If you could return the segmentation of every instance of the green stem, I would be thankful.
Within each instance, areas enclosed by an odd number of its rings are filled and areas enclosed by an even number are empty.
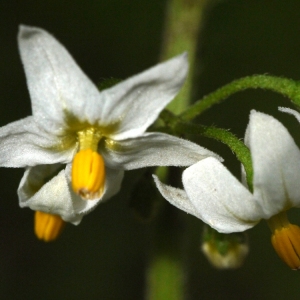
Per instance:
[[[148,288],[146,298],[148,300],[180,300],[184,299],[184,278],[183,265],[181,251],[181,241],[182,233],[179,229],[183,227],[178,216],[178,211],[176,208],[165,205],[164,209],[156,225],[154,235],[154,240],[153,244],[154,248],[154,254],[150,262],[147,275]]]
[[[222,87],[208,95],[199,100],[194,104],[185,110],[180,116],[182,120],[189,121],[191,120],[212,106],[221,102],[233,94],[237,92],[245,90],[250,88],[255,89],[259,88],[273,91],[283,95],[284,96],[289,98],[295,105],[300,106],[300,83],[290,79],[266,75],[254,75],[252,76],[248,76],[234,81]]]
[[[165,110],[160,114],[160,118],[165,122],[165,127],[157,128],[156,127],[155,131],[169,132],[176,133],[176,135],[195,134],[210,138],[212,138],[225,144],[229,147],[236,156],[238,160],[242,163],[245,169],[247,182],[250,191],[252,191],[253,187],[252,183],[253,179],[253,170],[250,150],[246,145],[233,134],[227,130],[215,127],[211,127],[198,124],[183,122],[180,117],[176,116],[170,112]]]
[[[181,91],[168,107],[168,109],[177,114],[182,112],[189,105],[191,97],[193,67],[195,63],[196,48],[202,21],[203,21],[204,12],[207,6],[212,0],[169,0],[167,10],[166,19],[161,56],[162,61],[186,51],[188,52],[189,62],[190,67],[189,74]],[[160,216],[160,220],[154,238],[154,255],[149,264],[147,282],[147,300],[180,300],[184,299],[184,274],[180,244],[176,241],[180,235],[178,227],[174,226],[169,227],[163,220],[165,216]],[[165,181],[169,171],[160,168],[157,172],[160,173],[160,179]],[[169,225],[174,224],[174,220],[170,220]],[[168,227],[168,232],[164,231]]]
[[[208,6],[212,0],[170,0],[167,7],[166,22],[163,38],[163,42],[161,55],[161,59],[165,60],[184,52],[188,52],[189,64],[190,67],[188,76],[183,87],[177,97],[169,104],[168,109],[177,114],[182,112],[187,107],[190,102],[192,85],[192,77],[194,73],[195,58],[196,54],[197,43],[201,26],[203,23],[204,14]]]
[[[242,163],[245,169],[247,182],[250,191],[252,191],[253,171],[251,156],[249,148],[233,134],[227,130],[219,128],[213,127],[209,127],[197,124],[187,123],[178,122],[175,127],[175,131],[184,134],[199,134],[205,137],[212,138],[221,142],[227,145],[233,152],[236,156],[238,160]]]
[[[177,258],[169,254],[165,253],[166,254],[157,253],[157,254],[151,264],[151,268],[148,269],[148,282],[151,282],[152,289],[148,291],[147,300],[153,299],[158,300],[172,299],[173,300],[179,300],[183,299],[179,296],[183,294],[183,288],[182,284],[183,280],[180,262]]]

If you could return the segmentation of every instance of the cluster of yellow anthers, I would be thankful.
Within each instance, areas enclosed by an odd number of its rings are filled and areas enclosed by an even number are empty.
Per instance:
[[[286,211],[275,216],[268,220],[268,224],[272,232],[271,241],[274,248],[278,255],[291,269],[296,270],[300,269],[300,230],[299,226],[290,223],[287,217]]]
[[[72,185],[74,192],[81,196],[82,199],[91,200],[98,198],[102,194],[105,182],[105,166],[104,161],[102,157],[97,151],[99,142],[101,138],[100,132],[93,128],[89,128],[86,130],[78,132],[79,152],[75,155],[72,166]]]
[[[60,216],[50,214],[38,211],[36,211],[35,214],[35,223],[34,230],[36,235],[39,239],[44,241],[47,242],[53,241],[59,236],[62,231],[64,227],[65,223],[61,218]]]
[[[101,138],[99,131],[92,127],[85,130],[79,131],[77,134],[78,138],[79,150],[74,157],[72,165],[72,187],[75,193],[85,200],[92,200],[100,197],[103,191],[105,182],[105,165],[102,156],[97,152],[98,144]],[[37,211],[35,214],[35,233],[38,238],[47,242],[54,241],[61,233],[65,223],[60,216]]]

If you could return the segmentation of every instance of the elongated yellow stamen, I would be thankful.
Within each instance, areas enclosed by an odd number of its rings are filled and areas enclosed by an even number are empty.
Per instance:
[[[36,235],[39,239],[44,241],[47,242],[53,241],[58,238],[64,227],[65,223],[61,218],[60,216],[46,213],[40,211],[36,211],[35,214],[35,218],[34,216],[35,221],[34,230]]]
[[[101,155],[97,152],[98,144],[101,138],[101,134],[94,128],[92,127],[85,130],[78,132],[79,152],[75,156],[73,160],[72,169],[72,187],[75,193],[81,196],[82,199],[87,200],[92,200],[100,197],[103,192],[105,184],[105,164],[103,159]]]
[[[271,229],[272,233],[271,241],[274,248],[278,255],[291,269],[296,270],[300,270],[300,227],[296,225],[289,223],[285,212],[277,215],[271,218],[268,222]]]
[[[82,150],[77,153],[74,158],[72,168],[72,184],[73,190],[85,200],[92,200],[100,197],[103,191],[105,182],[105,166],[104,161],[101,155],[94,151],[90,149],[85,149],[87,150]]]

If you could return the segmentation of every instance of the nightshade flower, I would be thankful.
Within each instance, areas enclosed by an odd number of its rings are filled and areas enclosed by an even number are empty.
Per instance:
[[[220,162],[213,158],[207,158],[187,168],[183,173],[182,179],[185,191],[167,186],[155,179],[157,185],[161,193],[170,203],[187,212],[199,218],[221,233],[241,232],[254,226],[262,219],[266,220],[272,232],[271,242],[279,256],[293,269],[300,269],[300,228],[289,223],[286,212],[291,208],[300,206],[300,152],[293,139],[283,125],[273,117],[256,111],[251,111],[250,120],[245,137],[245,143],[250,148],[254,172],[252,193],[227,170]]]
[[[186,53],[145,71],[101,92],[96,87],[81,70],[67,51],[55,38],[40,28],[21,26],[18,37],[21,58],[24,65],[32,107],[33,115],[0,128],[0,167],[25,167],[26,171],[21,181],[18,191],[20,206],[30,208],[44,213],[36,215],[36,234],[46,240],[51,240],[52,223],[58,224],[52,215],[58,215],[65,221],[78,224],[84,215],[94,209],[97,204],[111,197],[119,191],[124,171],[151,166],[188,166],[208,156],[217,156],[213,153],[191,142],[162,133],[145,133],[146,129],[155,121],[161,111],[175,96],[181,87],[186,77],[188,66]]]

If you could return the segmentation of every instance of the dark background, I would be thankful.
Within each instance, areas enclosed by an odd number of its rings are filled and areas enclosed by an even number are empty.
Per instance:
[[[60,238],[56,243],[45,244],[37,240],[33,233],[33,212],[28,209],[19,209],[16,192],[23,170],[0,169],[0,299],[143,299],[148,250],[151,245],[152,224],[139,224],[128,207],[128,187],[134,172],[129,172],[120,194],[98,208],[84,219],[79,227],[68,225]],[[19,24],[39,26],[54,34],[67,48],[82,68],[95,82],[108,77],[126,78],[158,62],[162,35],[165,1],[114,0],[64,1],[47,0],[37,1],[0,0],[0,95],[1,99],[0,126],[31,114],[30,103],[24,75],[17,48],[16,37]],[[269,74],[288,77],[298,80],[300,76],[300,0],[229,0],[220,2],[210,11],[199,42],[197,70],[199,74],[195,87],[194,100],[239,77],[254,74]],[[270,243],[270,232],[265,222],[261,222],[258,226],[249,232],[251,251],[244,267],[236,271],[219,271],[212,268],[199,250],[201,226],[200,221],[193,221],[199,236],[193,242],[189,258],[191,270],[187,274],[189,299],[298,299],[300,288],[299,273],[291,271],[277,257]],[[277,105],[290,105],[288,101],[280,96],[266,91],[247,91],[233,96],[226,102],[205,113],[201,119],[202,123],[231,129],[242,139],[251,109],[273,114],[287,125],[298,142],[300,137],[298,123],[292,118],[277,112]],[[225,146],[200,139],[201,143],[223,155],[229,168],[239,177],[239,164]],[[300,214],[296,212],[292,217],[299,224]]]

